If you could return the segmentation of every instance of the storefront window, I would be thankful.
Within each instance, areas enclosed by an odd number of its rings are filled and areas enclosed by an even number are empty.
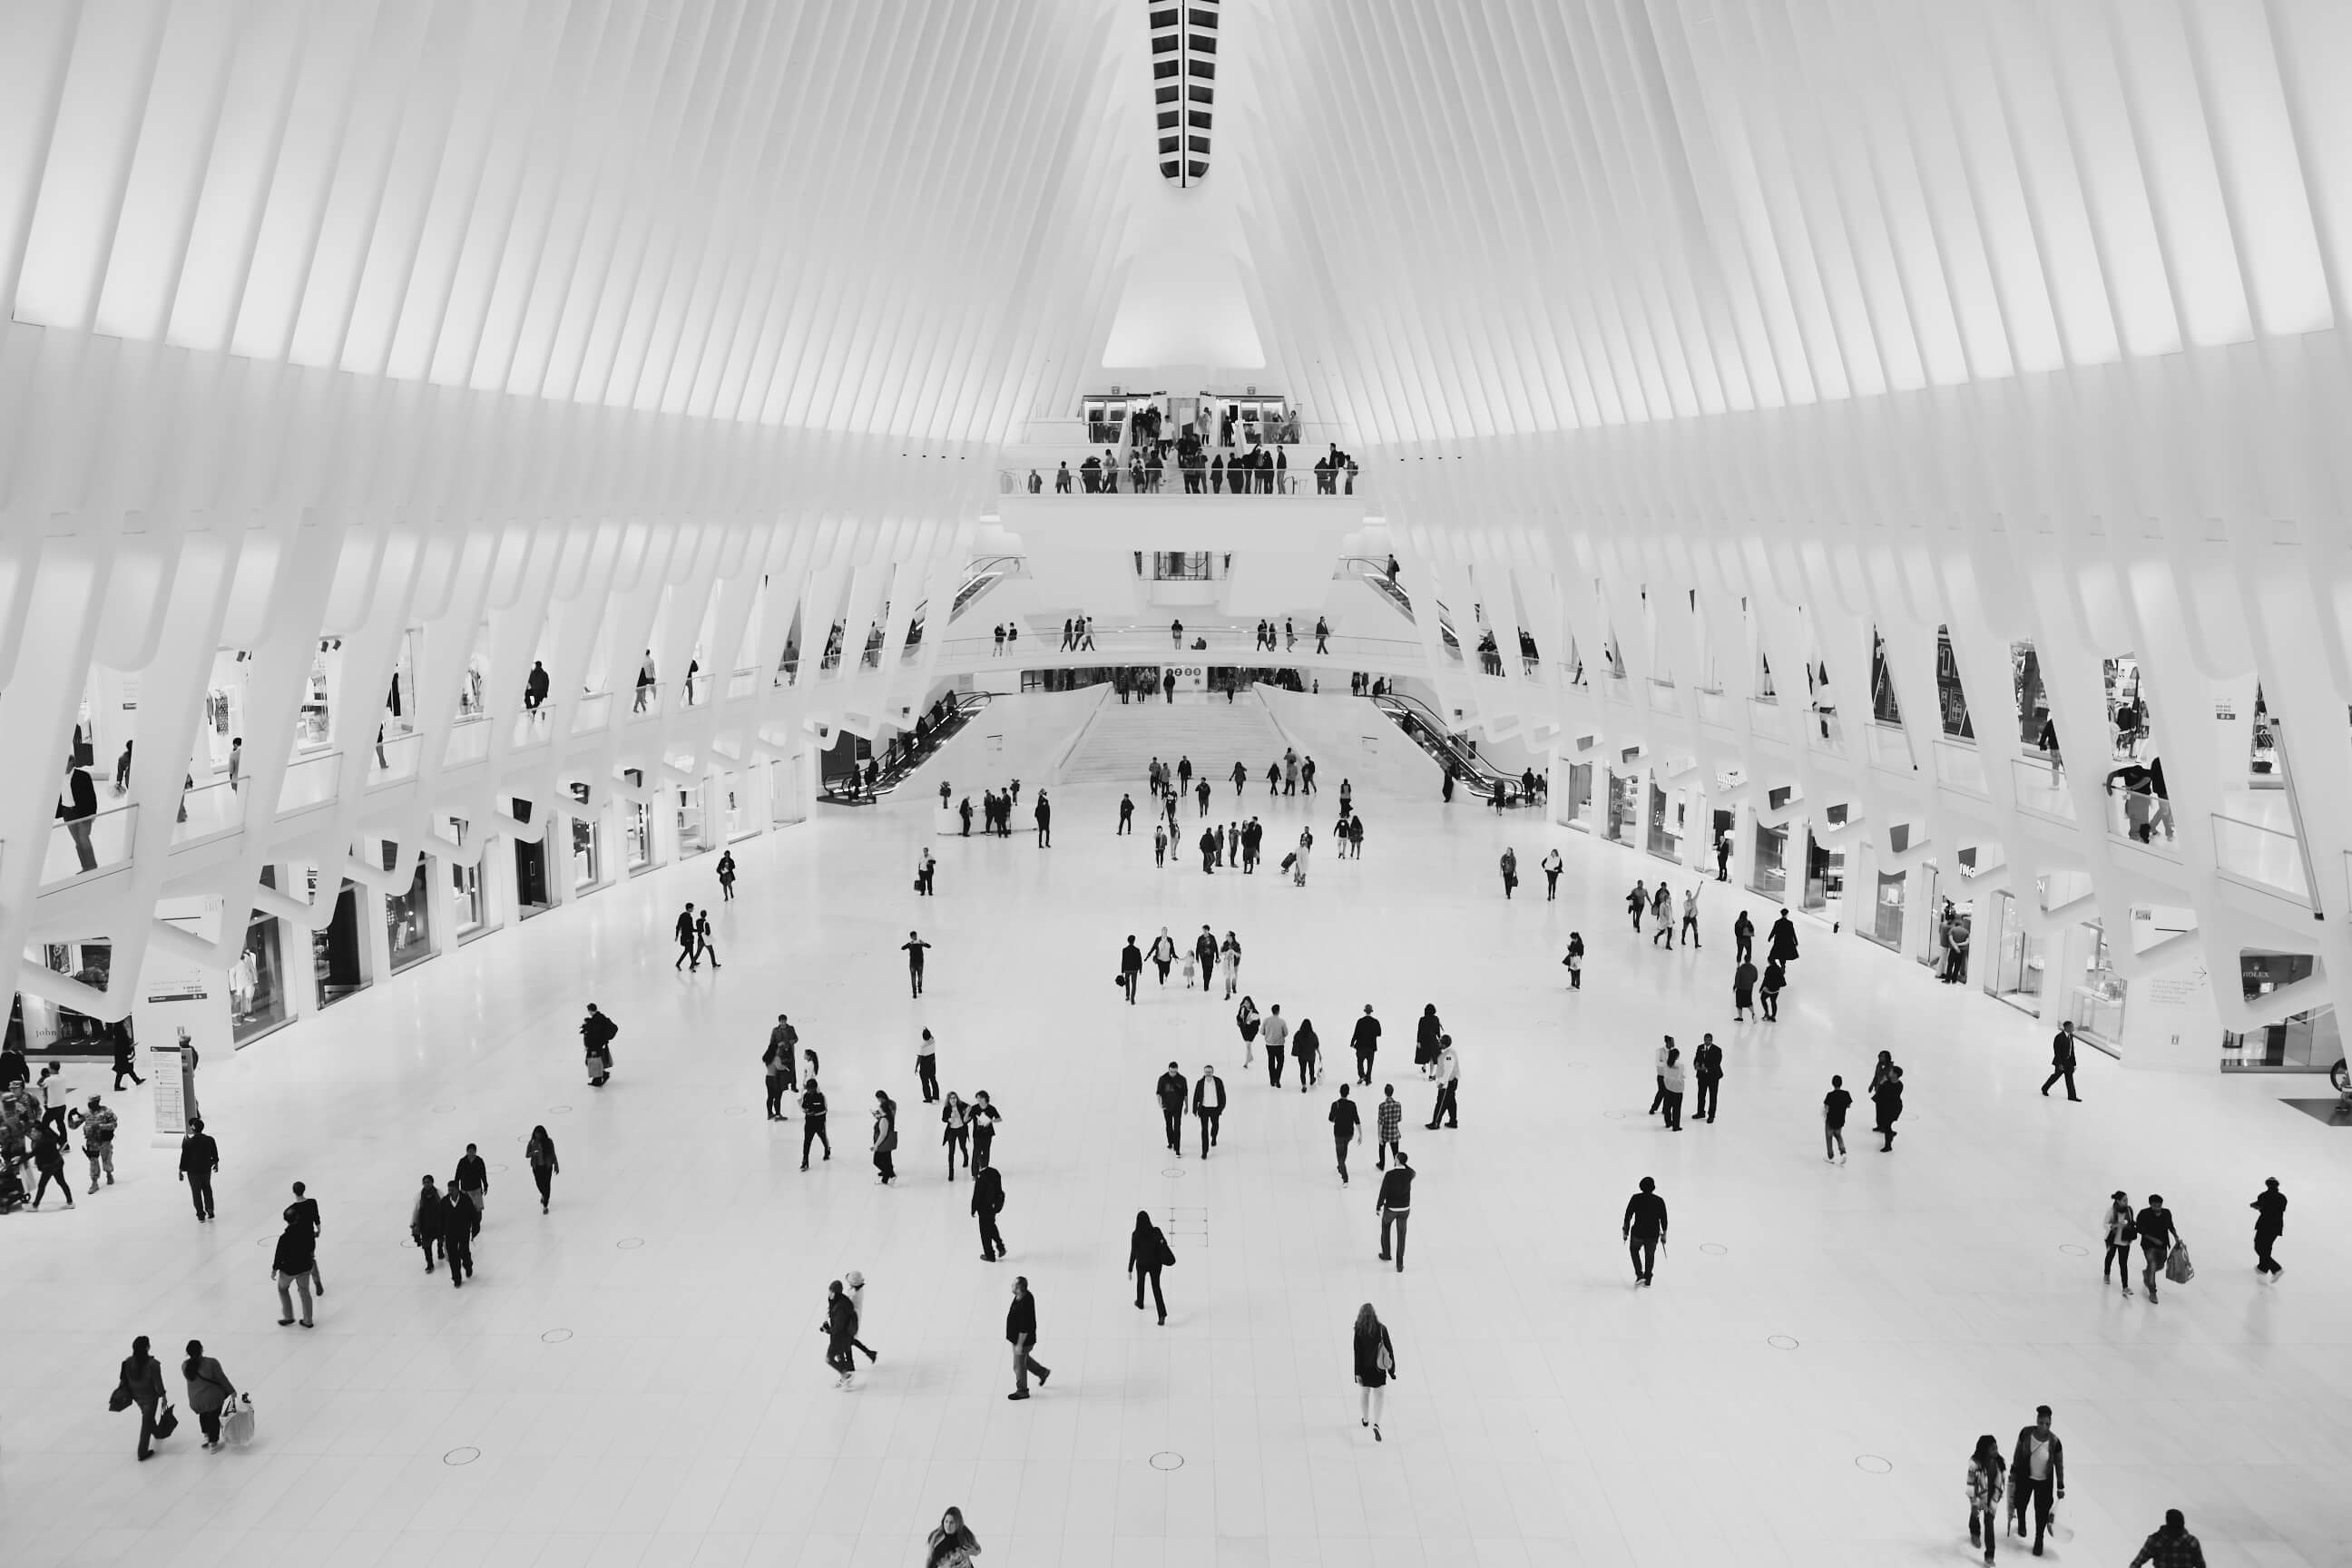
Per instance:
[[[1942,732],[1948,738],[1974,739],[1971,716],[1947,627],[1939,627],[1937,655],[1937,694]]]
[[[485,922],[479,866],[451,862],[453,926],[457,935],[462,939],[480,930]]]
[[[385,896],[385,913],[391,969],[396,973],[431,955],[430,934],[428,859],[421,857],[407,891]]]
[[[1632,845],[1640,817],[1640,791],[1643,781],[1637,776],[1622,774],[1611,770],[1608,774],[1609,800],[1603,836],[1612,842]]]
[[[305,685],[296,744],[305,748],[325,745],[332,739],[329,696],[331,687],[331,671],[340,661],[341,639],[331,639],[319,643]]]
[[[1812,835],[1809,827],[1807,835],[1807,859],[1801,907],[1808,910],[1825,911],[1843,900],[1844,851],[1822,845]]]
[[[708,847],[704,791],[700,786],[677,788],[674,793],[675,816],[678,849],[681,856],[696,853]]]
[[[2242,1033],[2224,1032],[2221,1063],[2223,1069],[2325,1072],[2346,1057],[2335,1008],[2325,1006],[2295,1015],[2265,1027]],[[2241,956],[2242,993],[2250,1001],[2311,975],[2315,963],[2309,954],[2249,952]]]
[[[346,998],[371,984],[359,925],[357,889],[354,883],[344,879],[336,897],[334,913],[326,928],[312,933],[312,957],[319,1005],[323,1007]],[[310,873],[314,899],[319,874],[314,867]]]
[[[2044,987],[2044,940],[2024,930],[2013,895],[2005,890],[1998,890],[1991,896],[1995,945],[1982,955],[1992,961],[1985,973],[1984,989],[1990,994],[2039,1017]]]
[[[1684,806],[1679,791],[1671,800],[1666,793],[1654,783],[1650,785],[1647,847],[1652,853],[1673,858],[1678,857],[1682,832]]]
[[[2108,945],[2102,927],[2095,922],[2084,922],[2090,940],[2082,983],[2074,989],[2071,1004],[2072,1015],[2078,1032],[2110,1048],[2121,1048],[2127,983],[2110,967]]]
[[[280,922],[276,917],[256,913],[249,921],[242,951],[230,965],[227,976],[234,1042],[240,1047],[282,1025],[287,1020],[289,998],[284,980]]]
[[[1872,921],[1864,933],[1885,947],[1899,949],[1903,933],[1908,876],[1906,872],[1879,872]]]
[[[1594,813],[1593,790],[1593,768],[1591,763],[1571,763],[1570,767],[1566,821],[1590,828]]]
[[[623,802],[622,816],[627,869],[634,873],[648,869],[653,864],[650,816],[650,808],[644,804]]]
[[[1754,864],[1750,884],[1752,889],[1759,894],[1779,898],[1786,894],[1785,859],[1787,837],[1786,829],[1759,826],[1756,827]]]
[[[571,819],[574,890],[586,890],[600,884],[602,878],[598,825],[593,819],[575,817]]]

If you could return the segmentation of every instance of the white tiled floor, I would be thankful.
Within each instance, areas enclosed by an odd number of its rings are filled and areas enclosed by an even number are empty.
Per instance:
[[[168,1564],[907,1564],[944,1504],[963,1505],[993,1565],[1960,1563],[1963,1460],[1979,1432],[2011,1439],[2038,1401],[2053,1404],[2072,1463],[2059,1562],[2121,1563],[2168,1504],[2185,1507],[2213,1563],[2344,1563],[2352,1387],[2351,1141],[2275,1102],[2309,1082],[2142,1076],[2092,1056],[2081,1106],[2037,1098],[2047,1030],[2009,1008],[1811,924],[1780,1025],[1728,1027],[1729,889],[1709,887],[1703,952],[1658,953],[1625,931],[1620,894],[1662,863],[1473,806],[1368,800],[1365,859],[1317,858],[1312,886],[1150,865],[1148,837],[1111,837],[1111,788],[1057,792],[1059,843],[947,841],[935,903],[908,891],[924,802],[842,815],[739,847],[743,894],[719,919],[724,972],[677,975],[664,935],[679,900],[715,892],[706,857],[463,949],[207,1071],[204,1101],[225,1150],[219,1224],[199,1228],[134,1114],[120,1186],[79,1209],[0,1222],[0,1342],[7,1350],[0,1553],[13,1568],[117,1561]],[[1207,921],[1247,943],[1246,990],[1316,1020],[1336,1053],[1365,1000],[1391,1026],[1382,1065],[1418,1121],[1430,1097],[1410,1068],[1410,1020],[1436,1001],[1465,1056],[1464,1129],[1407,1136],[1423,1173],[1408,1273],[1377,1268],[1372,1182],[1340,1190],[1328,1164],[1325,1089],[1304,1098],[1243,1073],[1226,1004],[1154,987],[1129,1011],[1109,984],[1119,937]],[[257,1446],[215,1458],[185,1435],[138,1467],[131,1420],[103,1410],[115,1363],[141,1331],[169,1351],[196,1334],[261,1405]],[[944,1083],[998,1099],[1012,1262],[991,1268],[917,1118],[910,1040],[924,1022],[940,1033]],[[2115,1186],[2168,1194],[2202,1270],[2157,1308],[2100,1292],[2092,1226]],[[418,1173],[446,1173],[469,1138],[500,1163],[474,1288],[423,1276],[402,1231]],[[1881,1046],[1906,1064],[1911,1096],[1896,1152],[1822,1165],[1814,1108],[1831,1070],[1860,1075]],[[840,1157],[801,1175],[797,1125],[762,1121],[757,1056],[779,1008],[824,1056]],[[1706,1027],[1729,1046],[1721,1121],[1671,1136],[1644,1116],[1654,1036]],[[295,1176],[324,1203],[327,1295],[315,1334],[275,1328],[267,1245]],[[1234,1099],[1217,1158],[1168,1173],[1150,1086],[1169,1058],[1221,1063]],[[866,1337],[884,1356],[855,1396],[832,1393],[816,1331],[825,1281],[855,1266],[872,1282]],[[1391,1322],[1403,1371],[1379,1447],[1354,1424],[1346,1333],[1365,1300]],[[1134,1210],[1174,1216],[1170,1325],[1132,1310],[1120,1268]],[[1640,1174],[1657,1175],[1675,1222],[1656,1289],[1632,1289],[1617,1216]],[[1034,1282],[1052,1387],[1011,1405],[1001,1316],[1014,1270]],[[2254,1282],[2244,1204],[2274,1173],[2294,1198],[2281,1285]],[[877,1188],[861,1152],[876,1086],[909,1113],[901,1185]],[[584,1087],[573,1028],[591,998],[623,1025],[613,1086]],[[544,1120],[565,1164],[551,1218],[529,1205],[519,1142]],[[896,944],[912,924],[936,942],[926,1001],[910,1005]],[[1561,902],[1547,907],[1532,867],[1550,837],[1569,858]],[[1592,946],[1585,992],[1567,994],[1558,956],[1578,924]],[[1513,841],[1534,885],[1506,905],[1492,868]],[[1306,813],[1252,793],[1280,839]]]

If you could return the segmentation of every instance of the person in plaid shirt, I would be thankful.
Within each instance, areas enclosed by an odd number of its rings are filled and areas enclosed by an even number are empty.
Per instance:
[[[2167,1510],[2163,1527],[2147,1538],[2137,1556],[2133,1559],[2130,1568],[2207,1568],[2200,1540],[2186,1531],[2184,1514],[2179,1510]]]
[[[1395,1099],[1393,1084],[1384,1084],[1383,1089],[1384,1098],[1377,1110],[1376,1169],[1385,1169],[1388,1151],[1399,1144],[1402,1111],[1401,1103]]]

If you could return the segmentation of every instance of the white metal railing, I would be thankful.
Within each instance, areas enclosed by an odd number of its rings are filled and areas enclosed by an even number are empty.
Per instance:
[[[1139,475],[1126,464],[1090,472],[1073,468],[1070,490],[1057,489],[1058,473],[1042,468],[998,469],[997,494],[1003,496],[1024,495],[1220,496],[1236,499],[1307,496],[1344,497],[1360,493],[1362,482],[1360,471],[1317,471],[1310,465],[1250,468],[1181,468],[1168,463],[1156,470],[1147,468]],[[1089,478],[1097,481],[1093,490],[1087,488]]]

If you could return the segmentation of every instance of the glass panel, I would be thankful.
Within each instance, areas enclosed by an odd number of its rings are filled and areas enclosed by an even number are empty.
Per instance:
[[[2011,758],[2013,783],[2018,807],[2049,818],[2071,822],[2076,816],[2071,793],[2065,786],[2062,771],[2049,759],[2038,756]]]
[[[487,721],[481,715],[456,720],[449,735],[445,763],[448,766],[456,766],[481,760],[486,757],[489,732]]]
[[[1866,930],[1871,939],[1891,948],[1899,948],[1903,933],[1908,878],[1906,872],[1879,872],[1877,878],[1877,887],[1872,923]]]
[[[430,931],[428,859],[421,857],[409,887],[404,893],[386,895],[385,914],[391,968],[396,973],[430,955]]]
[[[2217,871],[2235,880],[2279,892],[2308,906],[2312,899],[2301,843],[2293,833],[2216,813],[2211,816]]]
[[[341,753],[331,752],[309,757],[290,764],[282,779],[278,809],[280,816],[331,803],[338,795]]]
[[[280,921],[273,916],[256,914],[248,921],[244,948],[227,970],[227,985],[232,1013],[233,1037],[239,1046],[286,1021],[289,1003],[283,965]]]
[[[124,804],[78,820],[56,822],[47,837],[40,883],[44,890],[68,883],[87,874],[118,868],[128,864],[132,854],[137,806]]]
[[[1750,885],[1757,893],[1777,897],[1784,895],[1786,887],[1785,856],[1787,841],[1786,830],[1759,825],[1756,829],[1755,858]]]
[[[242,825],[242,791],[224,781],[184,791],[180,803],[173,837],[174,845],[201,839],[235,829]]]

